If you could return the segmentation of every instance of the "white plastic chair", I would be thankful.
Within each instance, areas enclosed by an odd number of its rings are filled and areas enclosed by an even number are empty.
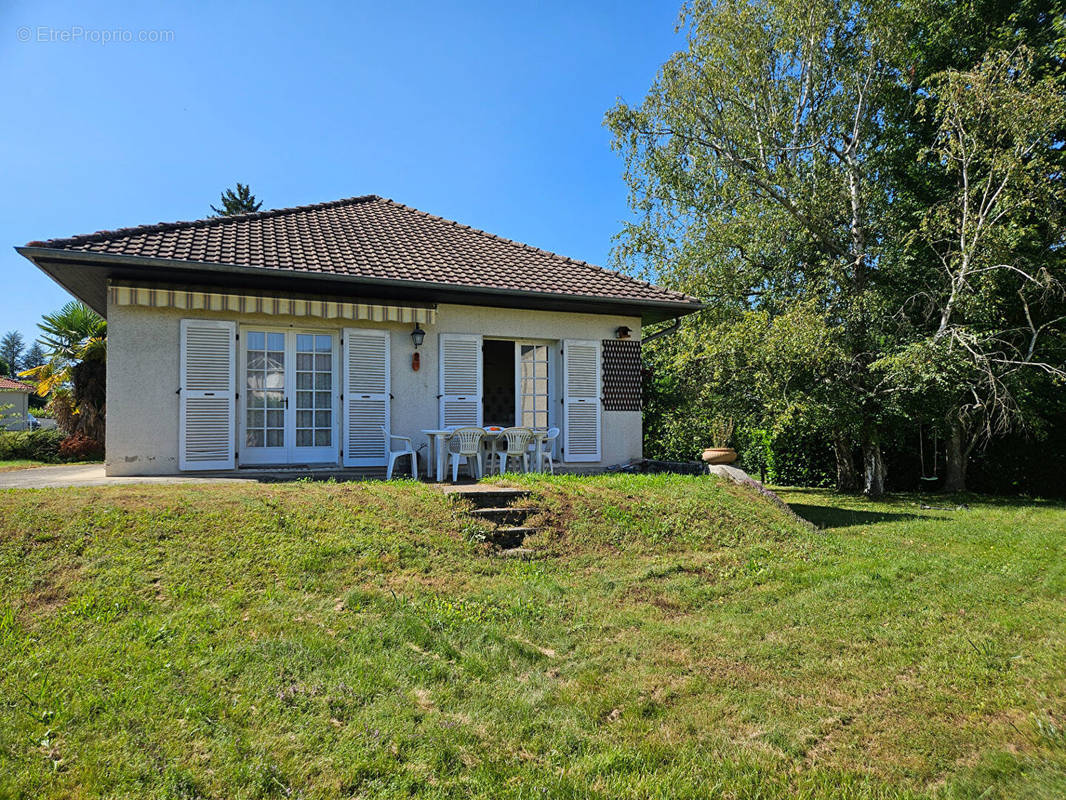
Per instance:
[[[546,460],[550,472],[554,475],[554,466],[553,457],[554,443],[560,434],[560,430],[557,426],[548,429],[547,433],[542,442],[541,457],[541,463],[536,464],[536,469],[542,472]],[[535,449],[536,443],[531,444],[532,453],[535,455]]]
[[[391,434],[389,430],[383,426],[379,426],[385,440],[386,448],[389,452],[389,461],[386,476],[387,480],[391,480],[395,463],[398,459],[406,456],[410,456],[412,461],[411,474],[414,479],[418,480],[417,459],[417,455],[413,448],[412,438]],[[392,450],[392,440],[397,440],[405,443],[402,450]]]
[[[521,458],[524,473],[529,471],[529,446],[533,439],[533,434],[531,429],[523,427],[512,427],[503,429],[499,437],[505,440],[505,446],[502,450],[497,447],[498,469],[499,474],[503,474],[511,458]]]
[[[474,427],[462,427],[452,432],[449,439],[449,453],[452,469],[452,480],[454,484],[458,479],[458,470],[460,461],[465,463],[472,477],[479,478],[483,475],[481,444],[485,432],[482,428]]]

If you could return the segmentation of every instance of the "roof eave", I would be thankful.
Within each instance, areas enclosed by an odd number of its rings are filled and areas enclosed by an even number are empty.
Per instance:
[[[697,301],[676,301],[566,294],[414,281],[270,268],[68,250],[26,245],[14,249],[28,259],[65,289],[101,313],[106,314],[105,286],[101,286],[88,297],[66,276],[48,268],[49,262],[62,262],[70,265],[167,269],[182,273],[304,281],[373,288],[382,291],[438,292],[469,298],[472,305],[484,305],[493,298],[528,302],[514,306],[535,308],[563,304],[588,304],[599,308],[587,309],[593,313],[617,313],[638,316],[647,324],[680,317],[703,309],[705,305]]]

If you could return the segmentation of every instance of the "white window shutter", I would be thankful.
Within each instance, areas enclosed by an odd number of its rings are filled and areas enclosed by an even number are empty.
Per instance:
[[[386,444],[381,431],[381,425],[388,429],[390,425],[390,332],[382,330],[345,328],[344,333],[343,362],[344,421],[343,460],[344,466],[385,466],[387,462]]]
[[[563,459],[567,462],[597,462],[601,460],[601,382],[600,343],[596,341],[565,340],[563,344],[564,412]]]
[[[180,325],[180,407],[179,430],[179,469],[184,470],[231,469],[235,467],[235,389],[236,377],[235,349],[236,326],[232,321],[182,319]]]
[[[440,334],[439,344],[440,384],[440,428],[454,426],[482,426],[482,337],[478,335],[456,334]]]

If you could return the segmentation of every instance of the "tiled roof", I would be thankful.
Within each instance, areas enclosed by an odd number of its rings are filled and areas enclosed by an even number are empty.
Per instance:
[[[163,223],[32,243],[28,246],[137,257],[240,266],[332,276],[420,282],[466,287],[581,296],[627,301],[697,304],[695,298],[629,277],[623,274],[505,239],[372,194],[327,203],[188,222]]]
[[[0,391],[24,391],[31,392],[35,391],[34,387],[26,383],[6,377],[0,376]]]

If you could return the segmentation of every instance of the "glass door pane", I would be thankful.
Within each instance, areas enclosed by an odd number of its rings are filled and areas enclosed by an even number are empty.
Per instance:
[[[548,345],[519,344],[520,379],[519,417],[521,426],[547,430],[549,424],[550,397],[549,392],[549,371],[550,349]]]
[[[246,334],[245,403],[245,424],[244,447],[249,456],[254,460],[283,461],[286,444],[285,427],[286,370],[285,333],[249,330]]]
[[[334,448],[334,387],[333,364],[334,336],[327,334],[298,334],[296,338],[295,356],[296,361],[295,426],[295,444],[297,448]]]

